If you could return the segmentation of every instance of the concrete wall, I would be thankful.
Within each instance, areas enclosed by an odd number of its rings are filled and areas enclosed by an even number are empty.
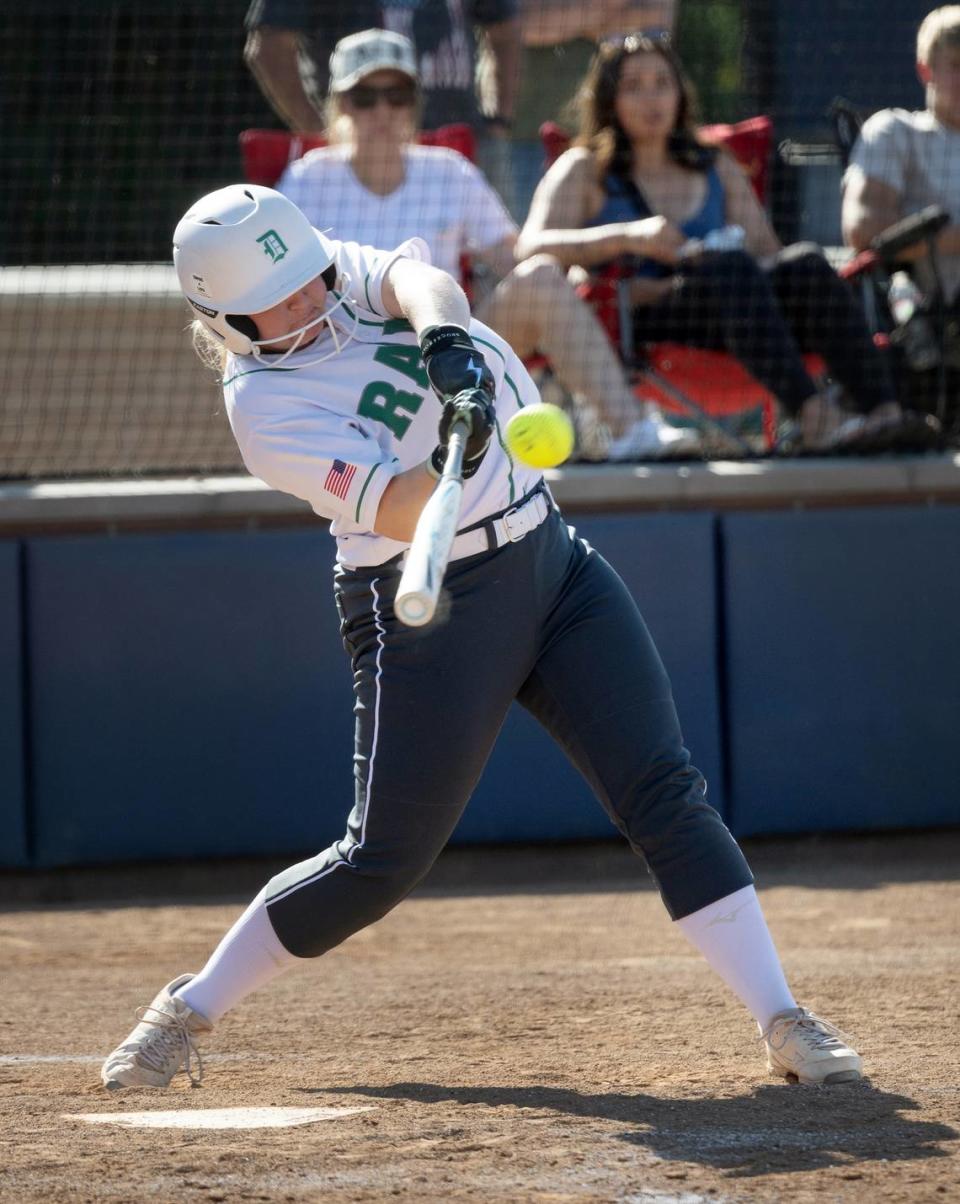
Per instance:
[[[76,477],[97,473],[182,472],[237,470],[241,461],[224,413],[222,395],[213,375],[193,353],[187,331],[190,319],[171,266],[155,264],[16,268],[0,269],[0,344],[4,349],[4,393],[0,419],[0,477]]]

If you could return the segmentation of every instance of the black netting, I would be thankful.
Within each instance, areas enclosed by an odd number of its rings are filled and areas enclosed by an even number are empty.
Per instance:
[[[169,266],[170,236],[177,219],[198,195],[245,176],[238,136],[246,129],[286,129],[244,61],[248,0],[179,1],[165,5],[118,0],[48,0],[36,5],[1,0],[0,113],[5,170],[0,180],[0,325],[5,380],[0,408],[0,478],[234,470],[240,464],[214,379],[192,354],[185,331],[188,317]],[[915,265],[894,282],[902,293],[912,281],[929,312],[927,336],[899,328],[886,296],[893,265],[832,292],[808,249],[794,252],[752,299],[736,306],[740,335],[730,334],[730,308],[716,298],[750,291],[749,266],[730,260],[672,315],[632,312],[630,337],[617,339],[636,397],[659,404],[669,422],[703,436],[697,455],[765,454],[779,430],[782,450],[798,447],[798,407],[806,380],[825,401],[855,415],[895,398],[953,421],[951,264],[941,280]],[[833,101],[842,96],[854,125],[879,107],[921,111],[926,101],[914,69],[916,30],[929,6],[919,0],[680,0],[677,5],[640,2],[637,11],[660,27],[674,19],[673,42],[699,90],[702,123],[735,123],[764,114],[772,123],[766,160],[749,166],[766,174],[765,204],[781,244],[818,244],[834,268],[849,258],[841,233],[840,186],[845,148],[838,147]],[[474,123],[478,158],[522,225],[544,156],[537,127],[546,118],[572,133],[574,119],[563,103],[591,48],[575,36],[541,46],[528,24],[545,6],[527,11],[527,74],[509,143],[492,136],[470,101],[441,94],[428,99],[424,116],[446,112]],[[567,369],[532,351],[574,345],[583,333],[528,329],[537,291],[516,294],[523,320],[505,322],[549,396],[583,417],[583,453],[601,456],[630,422],[601,391],[602,371]],[[706,391],[691,395],[740,445],[717,442],[718,430],[685,401],[691,371],[656,347],[687,344],[735,352],[778,396],[761,405],[753,381],[739,406],[724,373],[708,366]],[[373,23],[376,5],[303,5],[318,15],[304,35],[305,54],[325,28],[348,32]],[[800,369],[769,321],[772,304],[800,346],[830,354]],[[426,19],[409,3],[389,18],[440,44],[433,3]],[[504,267],[484,268],[482,254],[473,258],[477,305]],[[479,95],[489,109],[492,95],[481,36]],[[715,407],[710,383],[726,386],[726,401]],[[424,218],[444,197],[423,196]],[[910,356],[917,345],[929,353],[923,364]],[[346,217],[333,234],[351,238]]]

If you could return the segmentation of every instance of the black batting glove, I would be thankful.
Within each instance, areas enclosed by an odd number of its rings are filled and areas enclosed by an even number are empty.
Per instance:
[[[439,399],[444,403],[467,390],[479,391],[485,394],[492,405],[495,397],[495,383],[494,378],[482,355],[465,329],[455,325],[438,325],[424,329],[419,339],[421,354],[430,382]]]
[[[494,406],[482,389],[473,388],[463,390],[454,397],[445,401],[438,427],[439,442],[428,462],[430,472],[437,477],[441,476],[446,460],[450,432],[455,422],[468,421],[469,433],[465,443],[462,470],[463,480],[469,479],[477,472],[487,451],[496,423]]]

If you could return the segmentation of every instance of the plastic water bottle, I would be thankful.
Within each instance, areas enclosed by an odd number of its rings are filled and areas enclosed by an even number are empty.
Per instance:
[[[702,241],[704,250],[723,251],[741,250],[745,243],[745,231],[741,226],[732,224],[708,232]]]
[[[891,275],[887,301],[896,326],[891,335],[891,342],[901,348],[910,367],[916,371],[929,371],[939,364],[941,356],[939,342],[928,317],[923,311],[923,297],[910,275],[904,271],[896,271]]]
[[[896,271],[891,275],[888,293],[888,303],[894,320],[898,326],[904,326],[911,320],[922,304],[922,295],[910,275],[904,271]]]
[[[740,225],[728,225],[709,231],[702,239],[696,238],[691,238],[680,248],[679,255],[681,259],[693,258],[707,251],[730,251],[743,249],[745,242],[745,231]]]

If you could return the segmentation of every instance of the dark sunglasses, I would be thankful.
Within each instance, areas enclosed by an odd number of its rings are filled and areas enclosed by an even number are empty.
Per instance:
[[[345,94],[352,107],[361,110],[373,109],[381,97],[392,108],[398,109],[413,106],[416,98],[416,88],[411,84],[402,84],[379,88],[367,85],[359,84]]]

